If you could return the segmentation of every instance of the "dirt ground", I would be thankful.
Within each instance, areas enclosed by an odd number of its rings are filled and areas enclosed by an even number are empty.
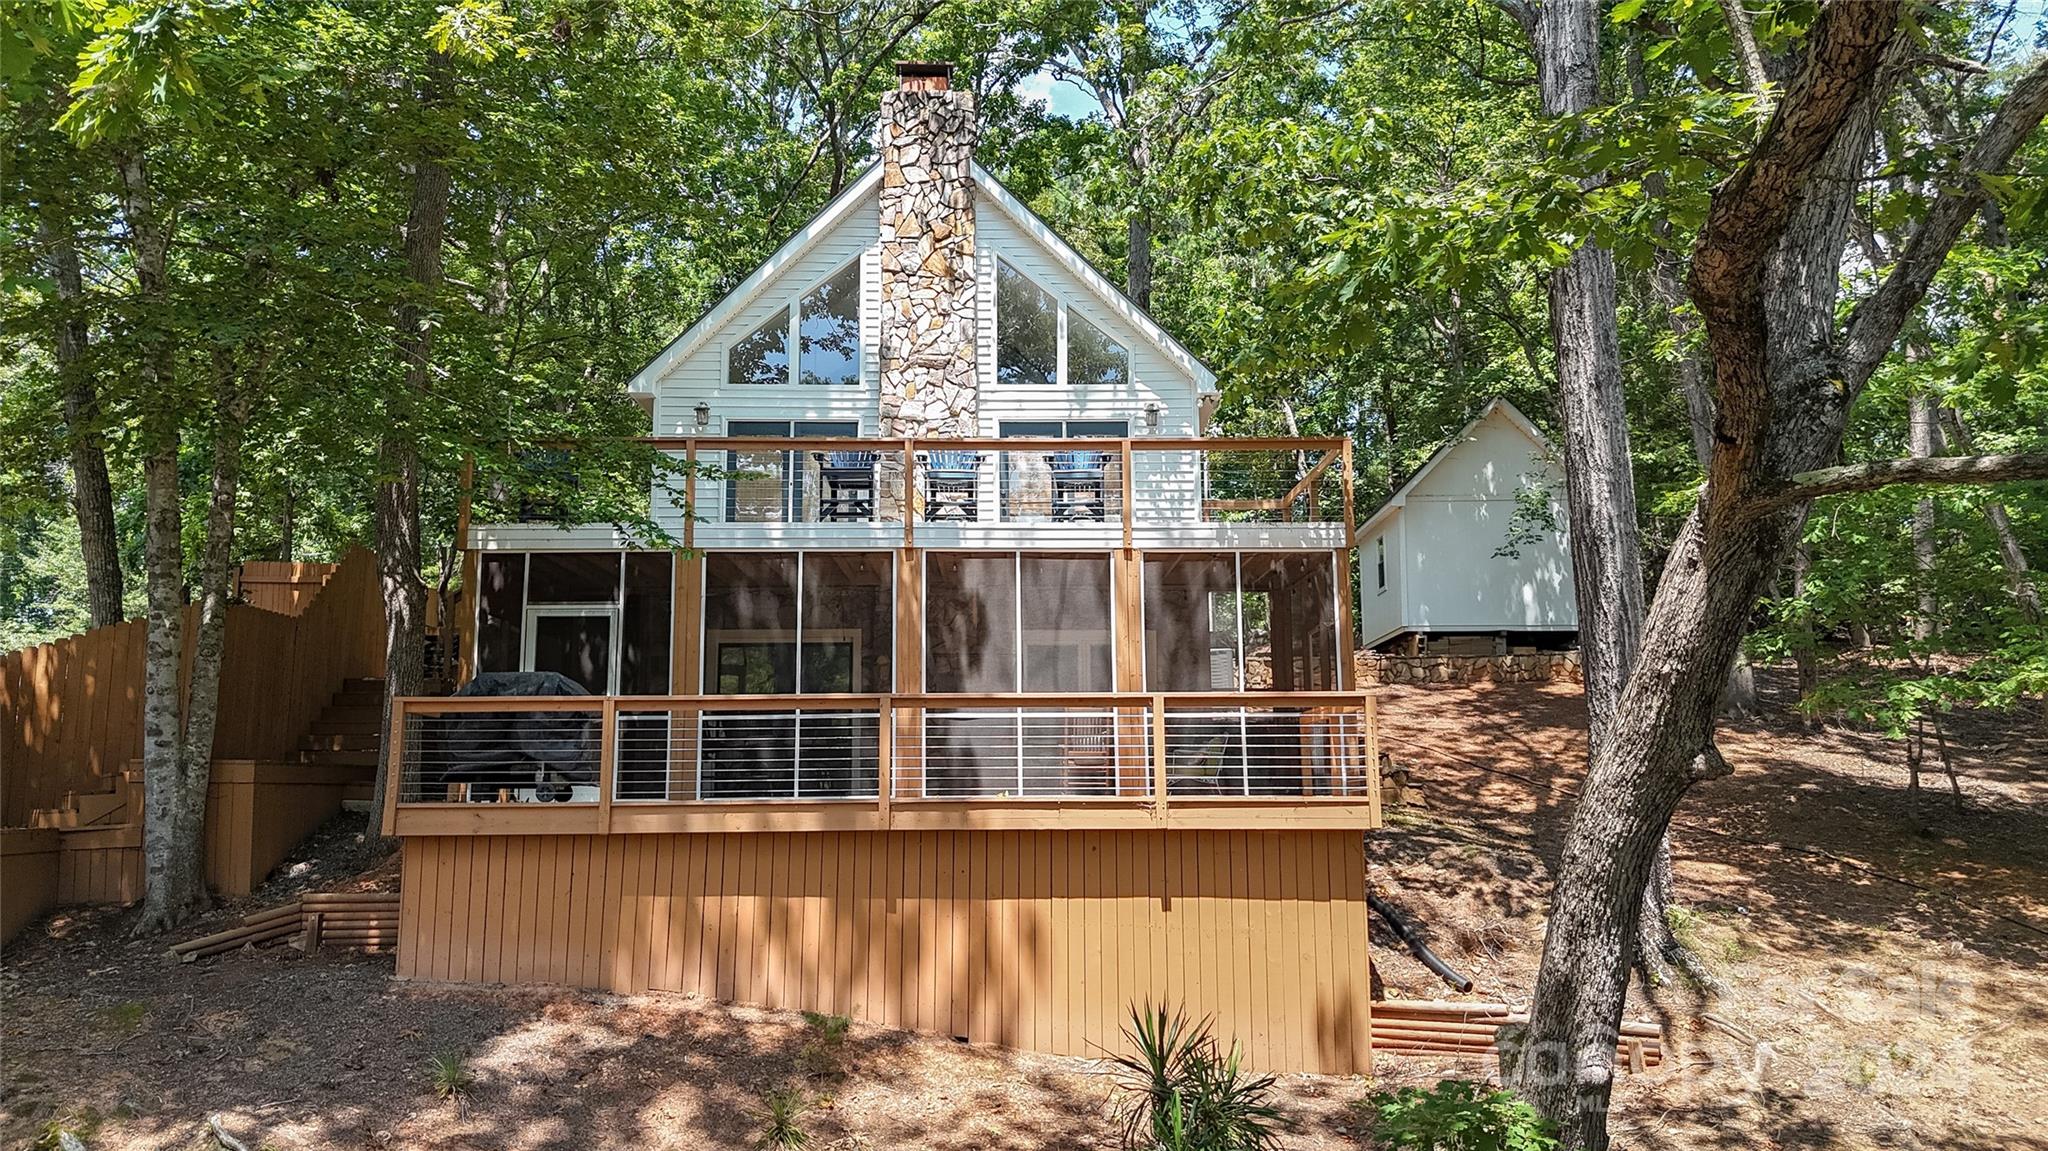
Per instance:
[[[265,950],[181,965],[162,958],[163,941],[128,942],[123,911],[66,912],[27,932],[0,956],[0,1144],[32,1147],[65,1125],[93,1148],[212,1148],[208,1115],[252,1148],[448,1148],[725,1147],[751,1144],[768,1091],[794,1085],[815,1101],[801,1121],[820,1148],[1107,1148],[1115,1145],[1108,1077],[1094,1062],[996,1050],[856,1025],[841,1047],[826,1049],[801,1017],[669,996],[420,986],[394,982],[389,957]],[[1728,728],[1722,745],[1736,775],[1697,790],[1673,825],[1684,932],[1727,988],[1710,1000],[1683,984],[1634,993],[1628,1014],[1665,1022],[1671,1055],[1662,1069],[1620,1079],[1612,1125],[1618,1145],[1642,1148],[2048,1148],[2048,728],[2037,717],[1956,725],[1965,809],[1953,811],[1939,790],[1910,806],[1900,745],[1840,730],[1807,733],[1786,710],[1788,684],[1764,675],[1768,720]],[[1472,998],[1526,1003],[1541,945],[1543,902],[1582,752],[1583,706],[1570,685],[1396,688],[1385,706],[1387,750],[1418,779],[1422,805],[1395,809],[1370,845],[1374,885],[1478,984]],[[1288,1076],[1279,1085],[1292,1148],[1366,1146],[1352,1103],[1376,1086],[1367,1080]],[[347,829],[335,828],[232,914],[361,872],[374,861]],[[1449,998],[1449,991],[1376,926],[1374,958],[1389,997]],[[1489,1074],[1492,1067],[1379,1055],[1379,1087]],[[473,1080],[459,1101],[438,1100],[427,1065],[442,1052],[459,1056]],[[388,867],[359,882],[388,885]]]

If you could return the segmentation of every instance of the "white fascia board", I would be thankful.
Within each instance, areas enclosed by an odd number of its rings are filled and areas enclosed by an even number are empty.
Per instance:
[[[1194,379],[1198,395],[1213,395],[1218,392],[1215,374],[1104,276],[979,164],[970,167],[983,203],[992,204],[1097,296],[1098,302],[1136,329],[1165,357]]]
[[[882,175],[880,164],[872,165],[744,279],[679,335],[628,382],[627,393],[654,395],[662,378],[679,362],[704,345],[733,315],[742,309],[776,276],[821,237],[833,230],[866,196],[880,186]]]

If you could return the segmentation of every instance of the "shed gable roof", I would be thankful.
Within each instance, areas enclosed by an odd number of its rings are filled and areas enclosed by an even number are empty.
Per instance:
[[[1497,417],[1527,437],[1539,450],[1548,451],[1551,446],[1547,438],[1515,405],[1502,397],[1490,401],[1481,412],[1461,428],[1459,432],[1445,440],[1396,492],[1377,508],[1357,529],[1361,535],[1371,532],[1406,504],[1407,498],[1427,477],[1459,448],[1471,440],[1473,431],[1482,424]]]
[[[674,366],[706,344],[794,259],[843,220],[880,186],[882,170],[879,164],[870,166],[762,263],[671,342],[627,382],[628,395],[651,397]],[[980,196],[976,206],[993,206],[1095,295],[1098,300],[1164,357],[1194,380],[1198,394],[1215,394],[1215,374],[1142,309],[1133,302],[978,163],[970,167]]]

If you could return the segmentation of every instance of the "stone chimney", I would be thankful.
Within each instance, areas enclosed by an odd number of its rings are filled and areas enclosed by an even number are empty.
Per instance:
[[[882,97],[878,143],[884,173],[880,193],[880,411],[882,430],[888,436],[971,436],[977,433],[975,238],[973,184],[970,167],[979,130],[972,93],[951,89],[951,64],[898,63],[899,88]]]

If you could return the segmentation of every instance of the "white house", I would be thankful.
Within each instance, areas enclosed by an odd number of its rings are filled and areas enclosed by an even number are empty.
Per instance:
[[[1558,647],[1574,639],[1578,627],[1561,466],[1544,435],[1511,403],[1497,398],[1432,456],[1359,530],[1361,638],[1368,649],[1400,645],[1412,649],[1504,651],[1509,646]]]

